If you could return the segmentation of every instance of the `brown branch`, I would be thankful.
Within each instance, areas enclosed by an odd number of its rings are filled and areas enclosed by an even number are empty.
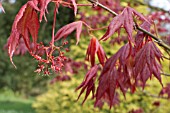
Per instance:
[[[134,23],[134,28],[136,28],[138,30],[143,32],[144,33],[145,33],[151,37],[157,42],[159,46],[161,46],[167,50],[170,51],[170,46],[169,46],[166,44],[159,38],[155,36],[151,33],[147,31],[139,26],[135,24]],[[96,6],[98,6],[104,9],[109,12],[115,16],[119,15],[118,14],[109,8],[103,5],[97,1],[93,0],[87,0],[92,3]]]
[[[73,8],[74,5],[72,3],[61,1],[60,4],[68,6],[72,6]],[[77,4],[77,6],[92,6],[92,4]],[[52,2],[56,2],[58,1],[54,1]]]
[[[160,74],[166,76],[170,77],[170,74],[166,73],[162,73]]]

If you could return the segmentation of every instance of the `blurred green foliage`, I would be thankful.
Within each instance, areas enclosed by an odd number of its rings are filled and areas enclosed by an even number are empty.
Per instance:
[[[0,93],[0,113],[35,113],[35,111],[32,107],[31,105],[33,101],[33,99],[29,98],[31,99],[21,97],[19,94],[15,93],[10,89],[6,88],[5,88],[2,90],[1,88]]]

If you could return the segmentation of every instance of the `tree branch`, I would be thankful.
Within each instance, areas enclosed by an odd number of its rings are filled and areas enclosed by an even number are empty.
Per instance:
[[[160,74],[166,76],[170,77],[170,74],[166,73],[162,73]]]
[[[170,46],[169,46],[165,43],[159,38],[155,36],[151,33],[147,31],[139,26],[135,24],[134,23],[134,27],[138,30],[144,33],[145,33],[154,39],[158,44],[160,46],[164,48],[169,51],[170,51]],[[93,0],[87,0],[90,2],[96,5],[97,6],[98,6],[104,9],[109,12],[115,16],[119,15],[118,14],[109,8],[103,5],[97,1]]]

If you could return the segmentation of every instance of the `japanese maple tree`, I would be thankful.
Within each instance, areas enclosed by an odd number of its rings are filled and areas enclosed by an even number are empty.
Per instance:
[[[143,15],[139,12],[129,6],[123,8],[120,4],[120,0],[87,0],[91,4],[78,4],[76,0],[28,0],[20,9],[14,20],[11,32],[7,43],[9,56],[12,64],[16,67],[12,59],[13,55],[17,52],[22,50],[20,45],[24,44],[30,54],[34,58],[38,61],[38,68],[35,72],[39,73],[43,73],[48,75],[52,72],[59,73],[65,65],[65,63],[68,59],[64,54],[65,51],[63,49],[68,44],[67,37],[75,31],[77,43],[77,46],[80,40],[81,42],[81,34],[85,30],[88,35],[90,39],[91,37],[86,53],[86,60],[90,62],[90,68],[87,73],[82,83],[78,86],[76,90],[81,90],[78,98],[85,92],[85,97],[83,103],[92,92],[92,97],[95,101],[95,106],[97,106],[102,102],[107,102],[109,105],[111,107],[119,102],[120,90],[126,99],[126,94],[129,90],[133,93],[135,93],[137,87],[141,87],[144,89],[147,81],[153,77],[155,77],[160,83],[163,87],[162,78],[161,80],[162,67],[161,62],[165,57],[160,50],[161,46],[166,52],[170,52],[170,46],[161,39],[157,37],[157,30],[153,29],[154,23],[152,18],[159,17],[158,14],[147,15]],[[82,13],[80,20],[70,23],[64,26],[58,30],[54,29],[57,23],[56,16],[59,12],[58,10],[60,6],[70,8],[74,10],[74,15],[76,16],[78,12],[78,7],[92,7],[94,11],[98,12],[98,16],[92,18],[86,19]],[[48,7],[49,3],[53,3],[55,7],[54,10],[54,15],[52,29],[52,35],[50,43],[46,46],[43,42],[38,42],[38,34],[41,22],[44,20],[48,23],[46,16],[48,13]],[[114,54],[110,57],[108,57],[104,49],[100,43],[101,41],[105,41],[110,39],[116,33],[118,33],[119,42],[120,41],[126,40],[126,43]],[[99,30],[106,29],[106,33],[101,37],[97,37],[91,31]],[[96,24],[110,20],[109,19],[113,19],[107,27],[97,28]],[[91,27],[91,21],[102,16],[103,11],[109,12],[109,15],[95,21]],[[169,97],[169,83],[168,86],[163,89],[160,94],[168,93],[168,99]],[[164,32],[167,30],[163,29],[157,22],[158,30]],[[58,41],[62,40],[62,44],[59,46],[55,46]],[[127,34],[123,37],[121,36],[122,30]],[[0,8],[5,12],[3,8],[0,2]],[[167,22],[170,20],[166,20]],[[96,57],[98,60],[97,62]]]

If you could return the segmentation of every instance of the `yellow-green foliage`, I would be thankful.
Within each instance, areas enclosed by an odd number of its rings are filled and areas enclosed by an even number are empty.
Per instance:
[[[135,94],[131,94],[129,91],[126,95],[126,99],[125,99],[120,92],[120,104],[115,106],[110,110],[108,105],[104,103],[103,109],[95,108],[94,108],[93,104],[95,103],[89,97],[82,107],[81,103],[83,102],[84,94],[83,95],[79,100],[80,101],[76,101],[78,96],[79,92],[75,92],[75,88],[82,82],[83,73],[79,74],[81,75],[77,75],[73,76],[71,81],[59,82],[56,83],[52,85],[49,85],[48,90],[47,92],[37,97],[35,102],[33,103],[33,107],[35,108],[37,113],[110,113],[108,112],[115,113],[126,113],[131,110],[134,109],[142,108],[144,111],[144,113],[169,113],[170,111],[170,104],[168,100],[160,98],[157,98],[159,92],[161,88],[161,86],[156,79],[148,82],[149,86],[146,87],[145,91],[142,91],[142,89],[137,89],[137,91]],[[160,105],[159,107],[151,105],[156,101],[160,101]]]
[[[75,89],[78,84],[80,84],[80,83],[82,79],[79,80],[73,77],[71,81],[61,82],[57,82],[56,84],[52,85],[49,86],[49,90],[45,93],[39,96],[36,101],[33,105],[34,108],[36,108],[36,111],[39,113],[89,113],[98,112],[98,109],[95,109],[93,106],[93,105],[92,101],[90,101],[86,102],[83,106],[81,105],[83,97],[78,102],[76,101],[78,96],[78,92],[75,92]]]

